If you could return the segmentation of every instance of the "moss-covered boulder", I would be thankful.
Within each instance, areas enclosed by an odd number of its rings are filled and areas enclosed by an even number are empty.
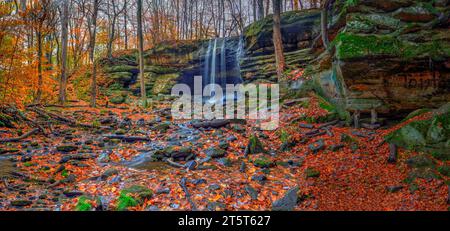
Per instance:
[[[450,117],[450,111],[445,112],[444,109],[438,109],[439,113],[426,120],[422,120],[414,121],[393,132],[386,137],[386,140],[399,146],[418,150],[434,152],[438,152],[446,155],[450,155]]]
[[[450,99],[450,89],[447,83],[450,79],[450,73],[448,64],[450,60],[450,35],[448,31],[449,22],[442,17],[449,14],[449,5],[440,1],[393,0],[369,1],[365,0],[357,1],[336,1],[334,5],[333,18],[330,28],[332,59],[324,55],[313,62],[308,75],[320,81],[320,89],[327,98],[337,101],[346,109],[352,111],[359,111],[368,113],[374,109],[380,113],[392,113],[406,111],[412,111],[423,107],[434,108],[438,107]]]
[[[120,195],[117,200],[116,209],[119,211],[123,211],[128,209],[128,208],[137,206],[143,203],[147,200],[151,199],[153,195],[153,191],[149,189],[146,187],[138,185],[133,185],[133,186],[123,189],[120,193]]]
[[[260,154],[265,152],[263,145],[259,139],[254,133],[250,138],[248,142],[247,146],[245,150],[245,154],[247,155],[252,154]]]

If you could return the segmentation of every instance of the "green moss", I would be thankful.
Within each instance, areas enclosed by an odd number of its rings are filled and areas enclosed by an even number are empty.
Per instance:
[[[128,208],[138,206],[138,202],[132,197],[124,193],[121,193],[118,199],[117,198],[117,203],[116,210],[121,211],[126,211]]]
[[[442,166],[438,168],[438,172],[442,175],[448,177],[450,177],[450,166],[446,165],[447,166]]]
[[[88,198],[84,196],[83,196],[79,198],[75,209],[77,211],[83,212],[87,211],[91,211],[92,209],[92,205],[88,202]]]
[[[313,168],[307,168],[305,171],[306,178],[316,178],[320,177],[320,171],[317,170]]]
[[[260,157],[253,161],[253,163],[256,167],[265,168],[269,168],[274,166],[275,164],[275,163],[266,157]]]
[[[117,202],[116,209],[119,211],[124,211],[131,207],[132,207],[139,206],[137,205],[144,203],[145,199],[150,199],[153,195],[153,191],[143,186],[137,185],[133,185],[133,186],[126,188],[122,190],[118,199],[117,198]]]
[[[168,74],[164,75],[161,75],[156,78],[155,77],[154,85],[152,91],[152,92],[154,95],[163,94],[170,94],[171,92],[172,87],[177,83],[177,80],[179,76],[179,74]]]
[[[281,142],[285,143],[290,141],[290,135],[287,131],[283,130],[281,130],[279,137]]]
[[[364,35],[345,32],[341,32],[332,43],[336,46],[337,57],[342,60],[348,59],[361,58],[369,56],[388,56],[399,57],[405,60],[411,60],[409,59],[429,57],[435,60],[442,60],[450,56],[450,45],[442,41],[436,40],[419,44],[406,41],[399,40],[398,36],[390,35]]]
[[[247,154],[255,154],[264,153],[264,149],[262,144],[261,142],[255,134],[254,134],[250,137],[249,142],[247,148]]]
[[[406,122],[408,120],[418,116],[422,115],[431,111],[430,109],[419,109],[411,113],[406,117],[402,121],[402,122]]]
[[[104,68],[104,71],[110,73],[127,72],[133,72],[138,71],[138,68],[135,66],[121,65],[116,66],[108,67]]]

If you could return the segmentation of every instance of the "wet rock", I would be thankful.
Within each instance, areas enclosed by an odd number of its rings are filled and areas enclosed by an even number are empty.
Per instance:
[[[110,177],[116,175],[120,174],[118,173],[120,172],[116,169],[112,168],[113,169],[109,169],[107,170],[100,176],[101,180],[106,180]]]
[[[229,142],[233,142],[237,140],[237,138],[233,135],[226,138],[228,139],[225,139]]]
[[[157,190],[156,193],[157,194],[169,194],[170,192],[170,188],[161,188]]]
[[[309,145],[309,148],[313,154],[317,154],[320,151],[325,149],[325,144],[323,139],[320,139],[320,140],[314,143]]]
[[[231,159],[227,158],[222,158],[218,160],[218,164],[219,163],[224,166],[226,167],[230,167],[232,166],[232,162]]]
[[[246,154],[244,155],[257,154],[264,153],[265,151],[263,146],[261,142],[255,134],[254,134],[250,137],[249,141],[248,145],[247,145],[244,153]]]
[[[146,187],[138,185],[133,185],[133,186],[126,188],[121,191],[122,194],[129,195],[134,195],[132,196],[141,203],[147,199],[151,199],[153,195],[153,191],[149,189]]]
[[[23,207],[32,205],[33,202],[28,200],[15,200],[10,202],[11,206],[18,207]]]
[[[404,188],[403,186],[387,186],[386,189],[389,193],[394,193],[398,192]]]
[[[122,120],[122,122],[121,120],[119,124],[119,128],[123,129],[127,129],[128,127],[128,129],[132,127],[132,122],[130,118],[126,118]]]
[[[160,123],[154,126],[153,129],[154,130],[159,131],[161,133],[166,133],[169,128],[170,130],[171,124],[170,122],[163,122],[165,123]]]
[[[263,174],[257,174],[253,175],[251,179],[254,181],[256,181],[261,184],[264,184],[267,179],[267,177]]]
[[[68,153],[76,151],[80,148],[79,147],[74,145],[62,145],[57,147],[57,151],[65,153]]]
[[[226,151],[222,149],[216,148],[210,148],[205,151],[206,155],[212,158],[221,158],[225,156],[226,155]]]
[[[246,170],[246,165],[244,161],[241,163],[240,170],[240,172],[244,173]]]
[[[175,146],[170,146],[163,149],[164,150],[159,150],[154,153],[154,157],[157,159],[161,160],[165,157],[168,158],[179,159],[183,159],[183,160],[188,157],[193,155],[193,152],[191,147]]]
[[[195,170],[198,165],[196,161],[193,160],[188,162],[185,164],[185,166],[187,169],[188,170]]]
[[[287,191],[285,195],[280,199],[272,203],[272,211],[293,211],[297,204],[298,198],[298,193],[299,189],[298,186]]]
[[[220,185],[216,184],[212,184],[207,188],[211,191],[215,191],[220,189],[221,188]]]
[[[62,180],[62,183],[72,183],[76,182],[77,177],[75,176],[77,175],[70,174],[70,175],[66,177],[66,178]]]
[[[219,144],[219,148],[226,150],[229,148],[229,145],[227,141],[221,141]]]
[[[74,198],[79,197],[83,195],[84,195],[84,193],[80,191],[64,191],[63,193],[66,197],[70,198]]]
[[[217,211],[218,209],[218,208],[223,210],[224,209],[226,208],[226,205],[222,203],[216,202],[209,202],[207,206],[207,210],[210,211]]]
[[[262,157],[255,159],[253,162],[253,163],[255,167],[266,168],[270,168],[275,166],[275,163],[271,160],[266,157]]]
[[[428,157],[423,155],[418,155],[420,156],[416,156],[412,157],[406,161],[407,165],[412,168],[420,168],[433,167],[435,163],[434,162],[431,158]]]
[[[136,123],[137,126],[142,127],[146,126],[146,123],[144,119],[139,119]]]
[[[252,200],[256,200],[258,199],[258,195],[259,193],[252,187],[248,185],[245,187],[245,191],[249,194],[252,199]]]
[[[206,184],[207,183],[206,179],[194,179],[196,180],[192,180],[191,183],[195,185]]]
[[[344,148],[345,146],[342,144],[334,144],[330,146],[329,149],[331,151],[336,152]]]
[[[151,206],[146,210],[150,212],[156,212],[161,210],[156,206]]]

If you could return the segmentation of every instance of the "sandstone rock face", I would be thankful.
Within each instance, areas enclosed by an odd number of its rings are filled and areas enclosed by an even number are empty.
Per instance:
[[[320,83],[324,93],[328,98],[344,106],[350,111],[359,110],[367,113],[373,108],[380,112],[390,112],[409,111],[424,107],[437,108],[450,100],[450,39],[448,14],[450,10],[448,3],[437,1],[433,3],[421,1],[399,0],[383,0],[379,1],[361,1],[353,5],[341,3],[336,6],[339,10],[335,14],[338,31],[333,42],[335,46],[335,52],[332,58],[332,64],[328,67],[317,67],[315,76]]]

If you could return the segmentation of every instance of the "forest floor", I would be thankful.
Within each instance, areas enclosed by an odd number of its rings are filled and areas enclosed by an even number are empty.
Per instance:
[[[315,124],[298,121],[299,117],[324,113],[321,108],[313,104],[306,108],[299,104],[282,108],[280,129],[273,131],[259,131],[253,122],[227,125],[219,129],[194,128],[192,121],[171,121],[169,106],[163,104],[151,111],[125,108],[89,108],[82,103],[72,103],[70,108],[46,108],[43,112],[29,111],[26,116],[43,125],[47,134],[39,133],[15,142],[0,142],[0,210],[140,210],[270,210],[274,207],[291,208],[301,211],[355,210],[398,211],[434,210],[447,211],[447,186],[444,179],[415,179],[413,183],[406,181],[412,170],[408,160],[422,154],[400,149],[397,164],[388,164],[389,145],[384,142],[384,136],[401,125],[372,130],[347,128],[340,123]],[[33,128],[23,122],[10,129],[0,128],[1,139],[18,136]],[[254,134],[259,138],[265,153],[245,155],[247,147]],[[154,152],[180,158],[162,162],[151,162]],[[292,202],[292,193],[299,199]],[[148,189],[154,194],[148,196]]]

